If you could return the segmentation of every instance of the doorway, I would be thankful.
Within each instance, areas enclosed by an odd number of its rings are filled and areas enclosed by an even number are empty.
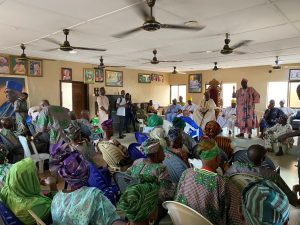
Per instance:
[[[60,81],[60,105],[72,111],[76,114],[77,118],[80,118],[80,114],[83,109],[88,110],[89,108],[88,86],[88,85],[78,81]]]

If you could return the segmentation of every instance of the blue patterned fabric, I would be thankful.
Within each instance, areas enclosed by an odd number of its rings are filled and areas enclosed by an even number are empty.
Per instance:
[[[22,225],[22,223],[20,221],[10,210],[3,202],[0,202],[0,214],[1,218],[5,225]]]
[[[146,155],[137,148],[141,145],[138,143],[131,143],[128,147],[128,153],[130,158],[134,160],[141,158],[146,158]]]
[[[137,132],[135,132],[135,137],[138,143],[141,144],[150,137],[145,133]]]
[[[271,109],[271,110],[268,116],[268,117],[263,118],[260,125],[260,129],[263,131],[267,128],[273,127],[277,122],[277,121],[279,118],[279,117],[284,115],[283,111],[278,108],[275,108]]]

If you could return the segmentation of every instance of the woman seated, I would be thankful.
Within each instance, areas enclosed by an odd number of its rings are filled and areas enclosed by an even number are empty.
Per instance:
[[[164,151],[159,142],[159,140],[150,138],[148,139],[142,144],[141,149],[147,156],[147,158],[136,159],[133,164],[127,171],[127,173],[134,177],[138,177],[140,174],[145,175],[156,177],[159,181],[160,187],[159,195],[161,203],[167,200],[173,199],[174,194],[175,190],[175,185],[171,182],[170,176],[166,167],[162,163],[165,157]]]
[[[8,152],[3,145],[0,145],[0,187],[1,189],[4,185],[6,178],[7,175],[12,165],[8,163],[7,156]]]
[[[165,138],[165,132],[163,128],[159,127],[155,128],[149,133],[149,135],[150,137],[154,139],[158,139],[160,141],[160,145],[164,148],[168,147],[167,146],[167,144]]]
[[[0,195],[1,199],[11,210],[21,222],[27,225],[36,224],[34,219],[28,212],[28,210],[32,210],[36,215],[44,221],[51,221],[51,199],[40,194],[41,192],[37,169],[34,161],[30,158],[26,158],[15,164],[11,168],[7,176],[5,185],[1,190]],[[56,184],[52,183],[50,187],[52,191],[56,191]]]
[[[89,175],[89,167],[87,162],[77,150],[73,151],[65,145],[66,146],[57,147],[52,153],[52,161],[50,170],[54,173],[58,173],[71,187],[71,190],[60,191],[54,196],[51,207],[52,218],[54,225],[63,225],[67,224],[78,225],[109,225],[119,218],[112,203],[107,199],[99,189],[92,187],[87,187]]]
[[[148,125],[144,130],[144,131],[142,132],[147,133],[151,132],[154,128],[161,127],[162,127],[163,123],[163,119],[159,116],[156,114],[151,115],[148,119]]]
[[[179,182],[176,195],[175,200],[184,204],[192,208],[201,214],[212,223],[216,225],[225,225],[230,224],[239,225],[243,224],[242,217],[240,213],[241,201],[241,194],[235,186],[231,185],[226,178],[216,173],[216,169],[219,167],[220,159],[219,155],[220,151],[214,139],[204,138],[199,145],[200,153],[200,157],[202,160],[203,165],[202,169],[197,169],[195,168],[186,170],[182,175]]]
[[[129,223],[119,221],[114,223],[113,225],[124,225],[128,224],[133,225],[144,225],[155,224],[158,216],[159,194],[159,186],[155,183],[151,182],[147,183],[143,183],[135,185],[129,187],[121,197],[118,206],[125,214],[127,219],[128,217]]]

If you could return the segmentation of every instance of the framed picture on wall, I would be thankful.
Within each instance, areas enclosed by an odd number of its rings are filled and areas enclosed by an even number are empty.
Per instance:
[[[9,74],[10,72],[10,57],[8,56],[0,55],[0,74]]]
[[[95,69],[95,82],[104,82],[104,69],[102,68],[99,68]]]
[[[300,69],[290,69],[289,72],[289,80],[293,81],[298,80],[300,80]]]
[[[123,72],[121,71],[105,70],[105,84],[106,86],[117,87],[123,87]]]
[[[72,68],[61,68],[61,80],[66,81],[72,81]]]
[[[202,74],[190,74],[189,76],[188,85],[189,93],[202,93]]]
[[[95,82],[95,70],[93,69],[89,69],[90,68],[86,69],[83,69],[83,75],[84,83],[87,84],[94,84]]]
[[[27,61],[24,60],[20,60],[18,56],[12,56],[10,57],[11,69],[11,74],[20,75],[26,75],[27,69]]]
[[[164,82],[164,76],[163,75],[159,75],[158,78],[159,83],[160,82]]]
[[[151,75],[149,74],[140,74],[142,73],[138,74],[138,83],[151,83]]]
[[[28,60],[28,66],[29,72],[28,70],[28,75],[34,77],[42,77],[42,60],[35,59],[32,59]]]

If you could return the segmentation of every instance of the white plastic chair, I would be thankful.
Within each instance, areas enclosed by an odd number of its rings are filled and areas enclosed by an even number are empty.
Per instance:
[[[173,225],[193,225],[191,224],[200,225],[214,225],[210,222],[204,217],[196,211],[193,209],[183,204],[173,201],[167,201],[163,203],[163,207],[167,209],[173,223]]]
[[[43,173],[44,171],[44,160],[49,159],[50,155],[46,153],[38,153],[35,145],[33,141],[30,141],[32,148],[34,152],[34,154],[32,155],[29,147],[28,144],[26,137],[22,136],[18,136],[20,142],[24,150],[24,154],[26,158],[29,157],[33,159],[34,161],[39,163],[39,173]]]
[[[142,119],[137,119],[139,123],[139,132],[143,132],[143,131],[146,126],[144,123],[144,120]]]
[[[33,217],[36,222],[37,225],[46,225],[32,210],[28,210],[28,213]]]
[[[172,126],[173,126],[172,123],[167,120],[163,120],[163,129],[165,130],[165,134],[168,134],[169,131]]]
[[[188,159],[189,164],[191,168],[195,168],[200,169],[202,168],[202,161],[199,159]]]

